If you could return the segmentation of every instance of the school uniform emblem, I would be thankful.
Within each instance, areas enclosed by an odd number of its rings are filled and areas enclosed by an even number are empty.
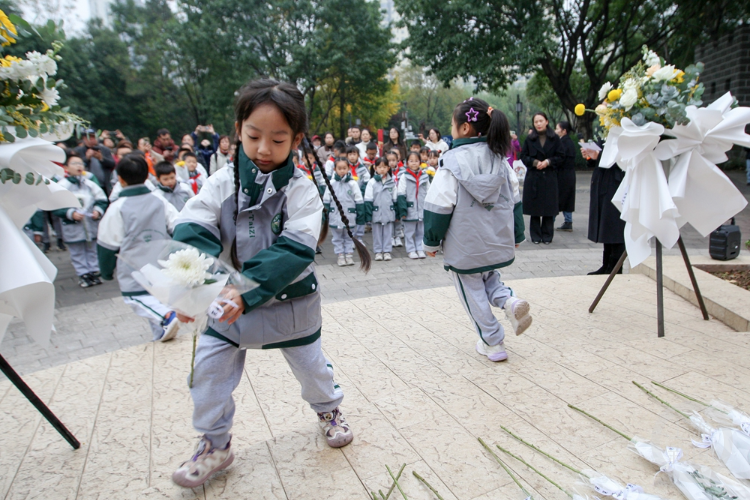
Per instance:
[[[271,229],[272,231],[275,235],[279,235],[281,231],[281,214],[279,213],[274,216],[271,222]]]

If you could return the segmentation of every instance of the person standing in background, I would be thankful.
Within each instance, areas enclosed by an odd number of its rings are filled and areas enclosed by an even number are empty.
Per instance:
[[[389,140],[384,144],[383,149],[385,153],[389,152],[393,150],[398,150],[400,155],[399,162],[406,158],[406,147],[399,130],[395,127],[391,127],[389,131]]]
[[[96,177],[105,193],[109,195],[111,188],[111,179],[112,173],[115,168],[115,161],[109,148],[99,144],[94,129],[87,129],[84,134],[82,145],[73,149],[76,155],[83,159],[86,171],[90,172]]]
[[[527,168],[527,173],[524,180],[523,199],[523,213],[530,216],[529,228],[531,239],[534,244],[551,244],[554,234],[554,217],[559,213],[558,186],[556,169],[560,166],[563,160],[563,154],[559,138],[549,126],[549,122],[545,113],[539,112],[533,116],[534,129],[525,140],[521,153],[521,159]]]
[[[593,168],[591,183],[589,216],[588,239],[596,243],[604,243],[602,266],[597,270],[587,274],[592,275],[610,274],[621,256],[625,249],[624,235],[625,221],[620,218],[620,212],[611,201],[625,176],[625,172],[615,164],[609,168],[601,168],[600,163],[600,152],[581,148],[581,153],[589,167]]]
[[[556,125],[555,132],[560,139],[561,147],[563,158],[561,165],[557,168],[559,205],[559,210],[563,213],[564,221],[562,225],[556,230],[571,232],[573,231],[572,214],[575,210],[575,200],[576,178],[575,168],[576,146],[568,134],[573,132],[570,122],[562,121]]]

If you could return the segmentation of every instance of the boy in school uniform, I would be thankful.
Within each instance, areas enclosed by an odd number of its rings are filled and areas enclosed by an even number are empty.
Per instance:
[[[181,211],[187,201],[194,196],[192,189],[184,183],[178,181],[175,168],[170,162],[161,162],[154,166],[158,183],[158,192],[168,201],[174,206],[177,211]]]
[[[62,236],[69,249],[72,263],[79,278],[79,286],[85,288],[102,283],[96,253],[96,244],[99,222],[106,210],[108,204],[106,194],[98,184],[84,175],[84,160],[75,153],[69,153],[65,166],[65,178],[58,180],[58,185],[73,193],[79,200],[81,206],[74,208],[62,208],[53,212],[62,222]]]
[[[148,320],[153,334],[153,340],[167,341],[175,337],[179,326],[176,314],[148,293],[132,277],[132,271],[141,269],[145,264],[155,262],[161,249],[160,245],[152,244],[156,240],[170,239],[179,212],[164,197],[150,191],[144,184],[148,176],[148,165],[142,156],[131,154],[122,158],[117,166],[117,173],[123,188],[117,200],[111,204],[100,224],[97,248],[102,280],[113,280],[115,271],[124,300],[138,315]],[[116,259],[119,253],[121,260]]]

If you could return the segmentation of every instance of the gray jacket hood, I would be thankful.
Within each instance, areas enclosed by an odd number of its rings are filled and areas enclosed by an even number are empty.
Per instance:
[[[483,204],[492,204],[497,202],[501,192],[501,188],[507,181],[506,168],[505,164],[507,160],[491,151],[484,142],[478,142],[461,146],[446,153],[445,163],[451,164],[451,170],[458,181],[470,195]]]

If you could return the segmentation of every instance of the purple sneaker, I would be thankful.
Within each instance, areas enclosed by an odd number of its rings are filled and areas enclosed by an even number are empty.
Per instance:
[[[495,362],[504,361],[508,359],[507,353],[502,342],[499,344],[494,346],[490,346],[486,344],[481,339],[477,341],[476,348],[477,352],[488,357],[489,360]]]

